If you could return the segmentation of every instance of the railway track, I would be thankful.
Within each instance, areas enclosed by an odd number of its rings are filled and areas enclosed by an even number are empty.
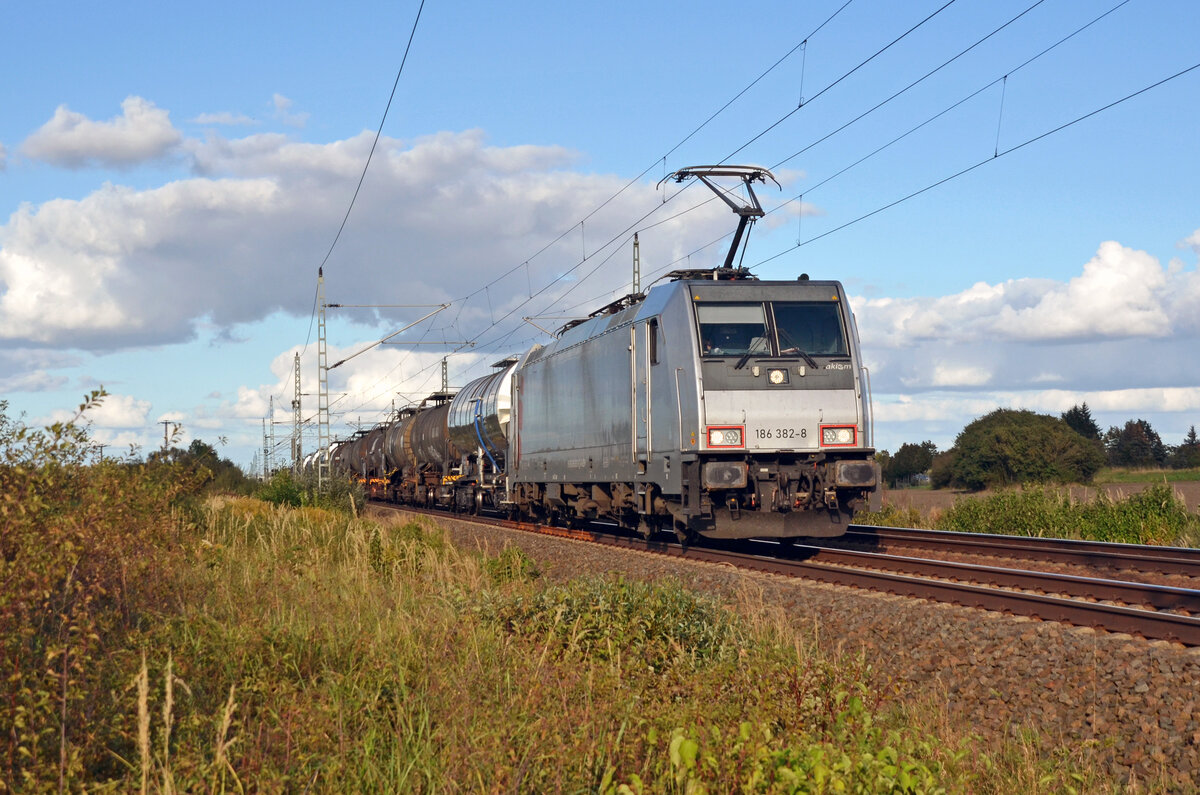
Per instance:
[[[904,548],[933,553],[961,553],[1001,558],[1073,565],[1091,569],[1106,569],[1182,576],[1200,578],[1200,549],[1112,543],[1064,539],[1059,539],[853,525],[843,537],[818,544],[823,547],[867,546],[882,551]]]
[[[620,534],[606,528],[566,529],[486,517],[457,515],[405,508],[399,510],[655,553],[678,558],[731,565],[739,568],[843,585],[1123,633],[1200,647],[1200,589],[1038,570],[1032,561],[1063,563],[1114,570],[1153,571],[1200,578],[1200,551],[1112,544],[855,526],[843,542],[878,547],[869,551],[845,549],[824,539],[820,545],[768,543],[687,545]],[[1030,568],[1015,568],[926,557],[938,549],[958,554],[1030,561]],[[917,555],[892,554],[906,547],[916,549]]]

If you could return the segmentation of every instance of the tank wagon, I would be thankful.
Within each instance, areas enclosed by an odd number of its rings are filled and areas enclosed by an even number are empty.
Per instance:
[[[331,453],[335,469],[383,484],[388,500],[475,512],[492,508],[515,516],[567,525],[600,518],[643,533],[671,530],[683,538],[804,537],[841,535],[856,510],[877,506],[880,474],[874,459],[869,381],[844,288],[835,280],[760,281],[744,269],[729,267],[737,240],[724,267],[701,271],[676,271],[646,293],[630,295],[561,330],[555,341],[494,364],[492,373],[472,381],[455,394],[439,393]],[[722,167],[739,170],[749,188],[754,168]]]

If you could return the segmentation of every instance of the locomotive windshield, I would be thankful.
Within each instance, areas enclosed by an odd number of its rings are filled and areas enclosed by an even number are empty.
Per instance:
[[[839,305],[831,302],[774,302],[768,303],[696,303],[702,355],[706,357],[759,355],[766,356],[847,356],[847,344],[841,321]],[[768,310],[772,322],[768,325]]]
[[[829,302],[795,303],[773,303],[775,324],[778,333],[779,349],[781,355],[805,353],[812,355],[835,356],[847,355],[846,341],[842,329],[838,304]]]
[[[696,305],[700,334],[701,349],[704,356],[717,356],[740,355],[755,352],[770,355],[764,308],[762,304],[705,303]]]

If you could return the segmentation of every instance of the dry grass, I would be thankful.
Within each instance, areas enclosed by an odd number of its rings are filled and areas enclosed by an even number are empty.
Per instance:
[[[121,765],[102,774],[81,768],[74,781],[144,792],[229,791],[302,792],[403,791],[791,792],[847,787],[861,791],[1002,791],[1005,780],[1072,782],[1078,759],[1050,759],[1036,746],[1023,758],[1020,746],[989,756],[962,734],[904,705],[891,690],[877,688],[866,658],[845,656],[817,631],[797,635],[784,611],[750,588],[736,598],[736,612],[675,582],[651,584],[606,578],[544,584],[531,560],[511,547],[487,557],[458,550],[427,525],[386,526],[320,508],[278,509],[253,500],[223,498],[206,503],[178,566],[164,573],[178,599],[146,618],[112,659],[135,684],[113,694],[105,743]]]

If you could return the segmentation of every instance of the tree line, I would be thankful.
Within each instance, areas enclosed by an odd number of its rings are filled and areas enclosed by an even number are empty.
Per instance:
[[[1167,445],[1146,419],[1130,419],[1123,427],[1113,426],[1102,432],[1085,401],[1056,417],[1025,410],[999,409],[966,425],[949,450],[941,451],[930,441],[903,444],[894,455],[885,450],[876,454],[886,483],[892,486],[910,485],[928,478],[932,486],[973,490],[1025,483],[1088,483],[1103,466],[1134,468],[1167,468],[1184,469],[1200,467],[1200,442],[1194,424],[1179,445]]]

